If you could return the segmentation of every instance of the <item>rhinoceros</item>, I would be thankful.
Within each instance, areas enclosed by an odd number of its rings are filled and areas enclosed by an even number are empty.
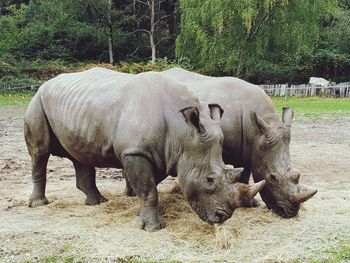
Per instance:
[[[253,197],[263,186],[265,182],[249,186],[236,182],[243,169],[234,169],[224,170],[225,165],[222,159],[222,149],[223,135],[219,124],[223,110],[216,104],[210,104],[203,107],[197,98],[187,90],[185,86],[154,72],[135,75],[124,74],[101,68],[96,68],[79,73],[61,74],[42,85],[30,103],[25,116],[24,132],[28,150],[32,160],[32,171],[33,191],[29,200],[29,207],[48,204],[45,194],[47,164],[50,154],[71,159],[76,173],[76,185],[86,196],[86,205],[93,205],[107,201],[96,187],[95,167],[108,167],[123,168],[127,180],[141,201],[140,219],[142,228],[149,231],[155,231],[164,227],[164,222],[158,211],[158,194],[156,186],[169,174],[177,175],[185,196],[191,207],[201,219],[209,223],[219,223],[231,217],[234,209]]]
[[[297,215],[300,208],[300,204],[310,198],[317,192],[299,184],[300,172],[292,168],[289,148],[291,137],[291,126],[293,115],[293,111],[287,108],[283,108],[282,123],[276,113],[273,103],[264,91],[257,86],[237,78],[231,77],[210,77],[195,73],[179,68],[174,68],[161,73],[165,76],[181,82],[203,102],[214,101],[220,104],[225,112],[221,124],[224,136],[223,151],[223,159],[225,163],[244,167],[244,173],[240,181],[247,184],[251,173],[255,182],[266,180],[266,185],[259,193],[269,209],[271,209],[277,214],[283,217],[289,218]]]

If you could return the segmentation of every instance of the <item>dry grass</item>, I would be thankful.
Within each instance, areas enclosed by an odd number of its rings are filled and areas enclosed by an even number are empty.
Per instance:
[[[30,172],[30,162],[23,139],[22,123],[24,110],[17,112],[8,107],[0,110],[0,146],[4,149],[0,153],[0,261],[9,262],[60,262],[126,262],[158,262],[170,262],[175,260],[186,262],[343,262],[349,261],[350,213],[350,180],[348,156],[350,149],[350,121],[349,117],[336,121],[294,124],[293,129],[293,138],[291,146],[292,159],[296,168],[302,171],[301,182],[319,190],[316,196],[306,202],[297,217],[286,220],[275,215],[264,206],[250,209],[237,208],[232,217],[221,225],[212,226],[202,222],[177,190],[171,191],[171,180],[166,181],[159,186],[160,206],[167,225],[165,229],[154,233],[139,230],[137,216],[139,208],[139,199],[123,196],[124,183],[119,173],[112,169],[98,169],[97,183],[100,190],[111,201],[97,206],[84,206],[85,195],[75,188],[75,177],[69,176],[74,173],[71,162],[60,158],[50,158],[47,188],[47,196],[50,201],[48,206],[30,209],[26,205],[32,186]]]

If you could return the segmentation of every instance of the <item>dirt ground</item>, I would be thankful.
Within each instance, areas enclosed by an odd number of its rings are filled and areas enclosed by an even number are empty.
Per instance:
[[[350,116],[324,118],[297,122],[293,125],[291,151],[294,166],[302,172],[301,182],[318,190],[317,194],[303,205],[299,215],[291,219],[282,219],[270,212],[261,201],[261,207],[248,209],[237,209],[232,217],[223,224],[211,226],[201,221],[189,207],[181,195],[168,192],[174,181],[168,179],[159,186],[160,200],[167,226],[164,230],[153,233],[148,233],[139,229],[137,220],[138,202],[137,198],[127,198],[123,196],[124,182],[119,171],[112,169],[98,169],[97,184],[102,193],[111,200],[107,203],[94,207],[84,205],[85,196],[75,187],[75,180],[71,162],[51,156],[48,167],[47,196],[51,203],[45,207],[28,208],[26,204],[32,188],[30,171],[31,167],[24,140],[22,129],[25,107],[15,106],[2,106],[0,110],[0,262],[125,262],[150,260],[192,262],[287,262],[321,260],[331,256],[330,251],[350,244]]]

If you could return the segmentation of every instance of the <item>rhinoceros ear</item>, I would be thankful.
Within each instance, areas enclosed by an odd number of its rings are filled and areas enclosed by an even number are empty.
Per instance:
[[[261,134],[267,135],[271,130],[272,129],[270,125],[263,120],[258,114],[252,111],[250,113],[250,118],[253,125],[257,127]]]
[[[196,130],[200,133],[201,133],[203,129],[200,123],[199,114],[199,112],[197,108],[195,107],[187,107],[185,108],[180,110],[187,124],[192,128]]]
[[[290,126],[293,118],[294,114],[293,110],[287,107],[283,107],[282,110],[283,110],[282,115],[282,119],[283,123],[284,123],[289,126]]]
[[[208,104],[208,106],[210,110],[210,115],[212,119],[216,121],[220,121],[224,112],[224,111],[219,104],[214,104],[215,103],[211,104]]]

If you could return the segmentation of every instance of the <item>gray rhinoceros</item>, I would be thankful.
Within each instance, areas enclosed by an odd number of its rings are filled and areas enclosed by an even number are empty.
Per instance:
[[[202,107],[197,98],[183,85],[170,80],[158,73],[152,72],[135,75],[124,74],[101,68],[96,68],[80,73],[63,74],[43,84],[33,98],[27,109],[24,128],[27,147],[32,160],[33,191],[29,201],[29,206],[43,205],[48,203],[45,193],[47,164],[50,154],[70,159],[75,167],[77,188],[87,195],[86,204],[92,205],[107,201],[97,189],[95,181],[95,167],[110,167],[123,168],[128,181],[141,201],[140,219],[142,228],[151,231],[159,230],[165,226],[158,210],[158,195],[156,185],[169,174],[178,175],[180,184],[190,205],[201,219],[209,223],[219,223],[229,218],[235,208],[254,196],[263,187],[264,182],[249,187],[235,181],[241,171],[232,169],[225,172],[222,157],[222,146],[223,136],[219,122],[223,111],[217,104],[210,104],[208,108]]]
[[[266,184],[260,194],[267,207],[280,216],[289,218],[297,215],[301,203],[312,197],[318,191],[309,189],[299,184],[300,173],[292,167],[289,148],[291,136],[291,124],[293,116],[293,111],[287,108],[283,108],[282,123],[278,118],[273,103],[263,90],[252,84],[234,77],[210,77],[195,73],[179,68],[173,68],[162,73],[163,75],[179,81],[184,84],[204,103],[208,101],[214,101],[220,104],[225,112],[221,124],[224,136],[223,151],[223,159],[225,163],[244,167],[244,173],[240,182],[248,183],[251,172],[255,182],[266,180]]]

